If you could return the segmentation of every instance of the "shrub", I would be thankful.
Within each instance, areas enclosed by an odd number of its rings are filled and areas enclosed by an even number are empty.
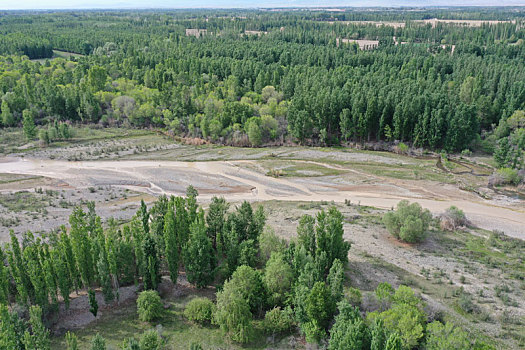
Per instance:
[[[426,349],[431,350],[461,350],[470,348],[470,343],[468,339],[468,335],[460,328],[456,327],[452,324],[447,322],[444,326],[440,321],[435,321],[427,325]]]
[[[211,322],[215,306],[211,300],[207,298],[204,297],[200,298],[195,298],[190,301],[187,305],[184,311],[184,316],[188,319],[192,321],[197,323],[204,324]]]
[[[399,153],[407,153],[409,149],[409,148],[405,143],[401,142],[397,145],[398,154]]]
[[[162,304],[161,299],[157,292],[152,290],[147,290],[142,292],[141,292],[137,300],[137,307],[140,320],[147,322],[151,321],[161,316],[163,307]]]
[[[250,311],[253,313],[260,313],[266,303],[266,293],[260,272],[246,265],[242,265],[237,268],[230,279],[223,285],[223,290],[229,292],[237,291],[246,301],[250,307]]]
[[[140,338],[139,344],[140,350],[160,350],[161,348],[162,342],[161,338],[159,334],[154,328],[143,333],[141,337]]]
[[[106,342],[104,338],[98,333],[92,338],[91,343],[91,350],[106,350]]]
[[[428,229],[432,216],[428,210],[423,210],[421,206],[417,203],[410,204],[407,200],[403,200],[398,203],[396,210],[386,213],[383,217],[383,221],[388,230],[392,235],[401,240],[406,242],[413,243],[419,242],[423,239],[425,234]]]
[[[288,331],[292,328],[293,324],[293,314],[292,310],[288,307],[283,310],[279,307],[278,307],[266,312],[263,324],[264,329],[266,333],[271,334],[277,334],[284,333]]]
[[[466,292],[462,292],[460,295],[458,302],[458,305],[464,312],[469,313],[477,313],[479,310],[478,306],[474,303],[472,296],[470,294]]]
[[[261,259],[264,264],[269,260],[273,252],[283,252],[286,247],[286,243],[283,239],[279,238],[271,228],[265,228],[265,229],[259,238],[259,251]]]
[[[440,217],[440,227],[444,230],[451,231],[463,226],[468,226],[469,222],[466,217],[463,211],[455,206],[450,206]]]
[[[362,299],[362,295],[360,290],[356,288],[350,287],[345,294],[346,297],[352,306],[357,306],[361,305]]]
[[[252,316],[248,302],[245,300],[237,290],[224,290],[217,293],[217,308],[214,317],[213,322],[218,325],[224,333],[228,335],[232,340],[241,343],[248,343],[252,338],[253,331],[252,320]]]
[[[286,295],[290,290],[293,282],[293,271],[289,264],[287,263],[283,254],[274,252],[271,256],[266,265],[266,270],[264,276],[264,281],[270,296],[271,301],[274,305],[278,305],[284,302]]]
[[[521,179],[518,173],[518,169],[506,168],[501,168],[496,171],[496,173],[501,179],[501,184],[505,184],[518,185],[521,181]]]

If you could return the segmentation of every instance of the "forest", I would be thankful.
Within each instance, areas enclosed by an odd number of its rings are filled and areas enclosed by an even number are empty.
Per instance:
[[[296,11],[186,11],[146,12],[101,11],[42,13],[22,12],[0,16],[0,93],[2,97],[2,126],[8,127],[34,123],[41,128],[65,122],[140,128],[158,128],[175,135],[201,138],[217,143],[241,146],[295,143],[319,145],[408,143],[414,147],[447,152],[476,151],[501,153],[498,161],[501,167],[519,168],[523,166],[525,90],[524,12],[498,8],[488,13],[482,9],[465,9],[459,13],[434,10],[416,12],[390,11],[365,12],[351,11],[343,13]],[[422,20],[447,17],[475,22],[481,17],[497,22],[472,24],[426,23]],[[51,59],[56,51],[81,54],[73,57]],[[29,132],[28,137],[49,141],[48,135]],[[358,46],[361,41],[377,42],[376,46]]]
[[[525,347],[523,237],[525,166],[525,7],[459,8],[311,10],[307,9],[0,11],[0,350],[105,349],[141,350],[250,348],[390,350],[488,350]]]

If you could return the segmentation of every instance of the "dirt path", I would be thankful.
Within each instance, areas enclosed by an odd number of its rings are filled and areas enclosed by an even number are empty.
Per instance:
[[[434,213],[440,213],[453,204],[462,209],[476,226],[491,230],[497,229],[517,238],[525,239],[525,209],[501,205],[475,197],[466,191],[436,187],[414,186],[398,181],[376,177],[376,182],[360,185],[345,186],[334,183],[332,178],[320,182],[313,178],[274,178],[243,167],[243,163],[257,161],[220,161],[198,162],[160,161],[105,161],[73,162],[52,160],[6,159],[0,161],[0,173],[9,173],[42,176],[63,181],[74,187],[83,188],[102,184],[127,188],[154,195],[167,194],[179,195],[184,193],[185,187],[190,184],[196,187],[201,194],[199,198],[206,201],[215,195],[221,195],[231,201],[249,200],[254,201],[272,200],[295,201],[326,201],[343,202],[348,199],[355,203],[382,208],[391,208],[403,199],[417,202]],[[356,172],[351,169],[345,169],[349,172]]]

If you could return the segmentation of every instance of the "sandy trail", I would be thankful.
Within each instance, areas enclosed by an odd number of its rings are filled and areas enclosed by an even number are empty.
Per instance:
[[[446,191],[439,193],[418,186],[430,194],[430,198],[422,198],[421,191],[416,191],[413,185],[401,188],[404,192],[388,191],[384,180],[364,186],[341,186],[339,190],[334,190],[334,183],[328,182],[309,186],[308,178],[273,178],[241,166],[249,161],[220,161],[198,162],[162,161],[103,161],[73,162],[53,160],[9,159],[0,161],[0,173],[9,173],[42,176],[63,181],[74,187],[98,186],[103,180],[103,185],[119,186],[154,195],[167,194],[181,195],[188,184],[192,184],[200,191],[200,200],[208,200],[215,195],[221,195],[231,201],[249,200],[254,201],[276,200],[293,201],[326,201],[343,202],[350,199],[354,203],[382,208],[391,208],[403,199],[417,202],[434,213],[438,213],[453,205],[461,208],[475,225],[489,230],[498,229],[513,237],[525,239],[525,209],[500,205],[475,197],[458,189],[453,195]],[[332,190],[318,190],[324,186]],[[404,184],[396,183],[399,188]],[[353,169],[345,169],[352,173]]]

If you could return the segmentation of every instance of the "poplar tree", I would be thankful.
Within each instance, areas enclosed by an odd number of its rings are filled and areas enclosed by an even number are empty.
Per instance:
[[[197,199],[198,193],[196,189],[191,185],[190,184],[187,188],[186,193],[186,203],[188,215],[188,221],[190,226],[193,223],[197,217],[197,208],[198,210]]]
[[[51,253],[51,258],[53,262],[53,266],[57,277],[57,284],[61,295],[63,299],[66,310],[69,309],[70,300],[69,296],[71,292],[73,282],[70,276],[65,256],[65,252],[61,252],[57,249],[54,249]]]
[[[9,282],[9,274],[8,269],[5,265],[6,256],[1,246],[0,248],[0,304],[8,304],[9,298],[9,288],[8,290]]]
[[[179,266],[179,252],[176,229],[175,216],[172,205],[170,205],[164,218],[164,236],[165,252],[165,256],[168,266],[171,281],[175,284],[177,283],[178,272]]]
[[[86,215],[80,207],[76,207],[70,217],[71,233],[71,238],[73,250],[80,275],[84,286],[91,286],[94,281],[94,265],[92,253],[92,244],[88,234],[86,219]]]
[[[10,250],[8,257],[9,265],[11,272],[11,274],[14,278],[20,302],[24,304],[28,302],[29,299],[33,297],[34,293],[33,287],[27,271],[26,265],[23,259],[22,252],[17,237],[11,229],[10,234],[11,239]]]
[[[36,136],[36,129],[34,121],[32,112],[28,110],[24,110],[23,113],[23,127],[24,133],[26,137],[29,141],[35,138]]]
[[[145,234],[149,233],[149,215],[147,207],[143,199],[141,202],[140,208],[138,213],[138,217],[140,218],[142,225],[143,230]]]
[[[26,350],[50,350],[50,345],[49,332],[42,322],[42,309],[38,306],[31,306],[29,312],[30,316],[29,323],[31,327],[31,334],[27,329],[24,333],[23,341]]]
[[[148,234],[145,238],[142,244],[143,254],[146,265],[143,276],[144,289],[156,289],[161,280],[160,269],[160,265],[159,256],[155,239],[150,235]]]
[[[97,263],[98,274],[101,287],[105,302],[108,303],[114,300],[114,296],[111,279],[108,260],[107,261],[107,256],[105,253],[105,249],[101,249],[99,255]]]
[[[206,233],[206,227],[204,223],[204,214],[202,210],[196,220],[190,225],[190,238],[184,250],[184,262],[188,281],[201,289],[211,283],[214,279],[216,270],[216,259],[212,245]]]
[[[70,285],[74,287],[78,295],[78,289],[82,287],[82,283],[80,275],[77,266],[70,237],[66,232],[66,228],[62,226],[59,245],[63,255],[62,256],[63,262],[65,263],[67,270],[67,275],[70,281]]]
[[[94,290],[93,289],[89,289],[88,291],[88,295],[89,305],[90,306],[89,310],[93,315],[95,317],[97,316],[98,310],[98,303],[96,299],[96,294]]]

